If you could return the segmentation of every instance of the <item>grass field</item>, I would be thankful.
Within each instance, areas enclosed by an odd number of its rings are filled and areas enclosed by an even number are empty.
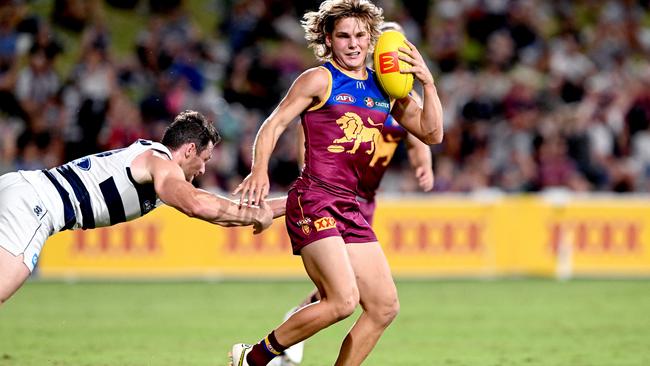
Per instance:
[[[650,366],[650,281],[584,281],[559,282],[540,280],[498,281],[398,281],[403,310],[365,364],[369,365],[528,366]],[[231,344],[240,341],[253,342],[279,323],[284,311],[311,289],[307,282],[237,282],[87,283],[29,282],[0,311],[0,365],[5,366],[110,366],[148,365],[152,366],[225,365],[227,352]],[[349,320],[325,330],[306,343],[304,366],[332,365],[341,340],[354,320]]]

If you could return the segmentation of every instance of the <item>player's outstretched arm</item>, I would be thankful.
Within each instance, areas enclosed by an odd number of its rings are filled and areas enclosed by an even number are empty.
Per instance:
[[[268,205],[240,207],[237,203],[228,199],[200,189],[195,188],[192,184],[186,181],[183,172],[179,166],[173,162],[152,154],[147,157],[147,164],[157,195],[162,201],[189,216],[194,217],[222,226],[244,226],[253,225],[255,235],[271,225],[273,218],[273,213]]]
[[[287,196],[282,196],[284,197],[280,197],[269,199],[265,201],[268,205],[273,214],[273,218],[284,216],[286,212],[286,204]]]
[[[309,107],[317,102],[319,96],[323,94],[329,80],[327,72],[318,68],[314,68],[306,71],[296,79],[284,98],[262,125],[256,136],[253,151],[253,158],[251,172],[233,192],[233,195],[240,194],[240,204],[258,204],[268,196],[270,186],[268,176],[268,163],[272,152],[279,137],[293,120]]]
[[[400,59],[409,63],[412,67],[406,70],[400,72],[411,73],[422,83],[423,91],[422,106],[419,105],[417,101],[410,96],[397,100],[394,105],[391,113],[396,120],[413,135],[425,143],[429,145],[441,143],[443,138],[443,114],[442,105],[435,86],[433,77],[422,56],[413,44],[406,40],[409,49],[400,47],[400,50],[407,56],[399,55]]]

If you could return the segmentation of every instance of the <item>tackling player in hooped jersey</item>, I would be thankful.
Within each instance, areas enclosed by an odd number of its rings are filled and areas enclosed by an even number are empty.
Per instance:
[[[259,207],[242,207],[230,200],[196,188],[191,183],[194,178],[205,173],[205,163],[211,158],[214,147],[220,140],[220,136],[210,121],[196,111],[186,111],[179,114],[165,132],[161,143],[139,139],[129,147],[88,156],[49,170],[11,172],[0,177],[0,304],[7,300],[24,282],[33,270],[46,239],[56,232],[68,229],[90,229],[131,220],[146,214],[163,202],[190,216],[223,226],[236,226],[253,225],[257,234],[271,224],[273,218],[284,214],[284,198],[271,200]]]
[[[371,227],[361,214],[356,197],[377,149],[382,127],[389,113],[410,133],[426,144],[440,143],[442,139],[442,108],[431,74],[418,50],[409,42],[399,49],[405,54],[399,58],[413,66],[400,72],[412,73],[422,85],[422,106],[409,97],[392,101],[375,84],[373,71],[365,66],[366,56],[378,37],[383,11],[367,0],[327,0],[320,4],[319,10],[306,13],[303,22],[307,41],[325,65],[307,70],[297,78],[282,101],[262,125],[255,140],[251,172],[233,193],[241,195],[240,201],[255,204],[264,200],[269,191],[268,162],[279,136],[296,117],[301,117],[306,143],[305,169],[288,193],[286,223],[294,253],[300,255],[307,273],[321,293],[321,301],[300,309],[255,345],[235,344],[231,351],[231,363],[240,366],[266,365],[290,346],[351,315],[361,302],[363,311],[343,341],[335,365],[355,366],[362,363],[399,310],[397,291],[385,256]]]

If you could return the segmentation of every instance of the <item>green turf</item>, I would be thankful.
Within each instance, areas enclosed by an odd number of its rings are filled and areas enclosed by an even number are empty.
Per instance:
[[[539,280],[516,281],[398,281],[402,311],[366,363],[370,365],[527,366],[646,366],[650,364],[650,281],[575,281],[564,283]],[[225,355],[232,342],[256,340],[277,324],[288,307],[311,288],[307,282],[84,283],[72,284],[41,282],[29,282],[0,311],[0,366],[22,366],[149,365],[154,366],[207,365],[226,365]],[[332,365],[341,340],[353,319],[349,319],[318,334],[307,343],[304,366]]]

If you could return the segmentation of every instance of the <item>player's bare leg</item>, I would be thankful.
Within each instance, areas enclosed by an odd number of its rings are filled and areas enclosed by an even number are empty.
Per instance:
[[[26,265],[23,262],[23,255],[15,256],[0,246],[0,306],[12,296],[16,291],[26,280],[29,276],[30,272]]]
[[[328,237],[312,243],[302,249],[301,255],[306,271],[318,289],[321,295],[321,301],[306,306],[299,310],[287,319],[275,332],[277,338],[280,343],[286,345],[292,345],[309,337],[319,331],[351,315],[359,303],[359,292],[355,284],[355,276],[342,237]]]
[[[285,349],[313,335],[317,332],[351,315],[359,303],[359,294],[354,277],[354,273],[342,237],[330,237],[315,241],[302,249],[300,254],[307,273],[321,293],[321,301],[307,306],[297,311],[276,329],[245,353],[248,365],[265,365],[276,356],[281,354]],[[233,350],[233,361],[243,353],[239,351],[239,345],[234,345]]]
[[[354,325],[344,340],[337,360],[335,365],[355,366],[361,364],[371,351],[384,331],[397,315],[399,311],[399,304],[396,287],[392,278],[389,265],[378,242],[362,244],[347,244],[348,253],[356,275],[356,279],[360,294],[360,302],[364,311]]]
[[[286,349],[282,355],[272,360],[267,366],[295,366],[300,364],[303,359],[305,341],[301,341]],[[317,288],[314,288],[298,305],[290,309],[285,315],[283,321],[286,321],[289,317],[302,308],[310,304],[320,301],[320,294]]]
[[[233,347],[232,356],[233,361],[239,358],[244,354],[248,365],[256,366],[265,365],[287,348],[311,336],[317,332],[351,315],[359,303],[359,292],[356,285],[354,272],[344,243],[341,237],[329,237],[313,242],[301,250],[301,256],[307,273],[321,293],[321,301],[304,307],[293,314],[276,329],[249,350],[242,352],[240,348],[241,344],[237,344]]]

